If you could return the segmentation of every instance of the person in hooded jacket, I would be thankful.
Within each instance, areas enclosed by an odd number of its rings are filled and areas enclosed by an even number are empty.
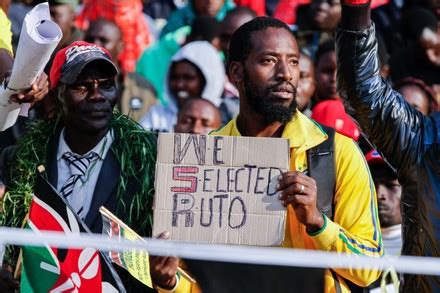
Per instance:
[[[140,124],[148,130],[162,132],[173,132],[173,128],[176,123],[178,111],[186,100],[193,97],[201,97],[212,102],[217,108],[221,104],[225,81],[225,73],[222,61],[218,52],[211,44],[205,41],[196,41],[188,44],[181,48],[173,57],[164,80],[164,99],[168,105],[156,105],[141,119]]]

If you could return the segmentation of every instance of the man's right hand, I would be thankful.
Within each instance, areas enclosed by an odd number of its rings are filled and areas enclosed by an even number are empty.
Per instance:
[[[360,31],[365,29],[371,25],[371,19],[370,15],[371,9],[371,0],[341,0],[341,20],[339,26],[341,29],[355,31]]]
[[[298,221],[306,227],[307,232],[314,232],[319,230],[323,227],[325,222],[323,216],[317,207],[317,188],[315,180],[301,172],[293,171],[289,171],[282,174],[277,187],[278,191],[281,191],[280,198],[283,202],[283,206],[291,205],[295,211],[295,214]]]
[[[19,93],[15,94],[11,96],[11,101],[18,103],[31,103],[33,104],[42,100],[48,93],[49,89],[49,85],[48,78],[47,74],[43,72],[37,78],[28,91],[23,91]],[[9,74],[5,78],[5,84],[7,84],[9,80]]]
[[[1,270],[0,273],[0,292],[11,293],[15,292],[15,290],[19,290],[20,289],[20,285],[19,281],[15,280],[13,276],[13,272],[12,267],[8,265],[4,265]]]
[[[170,256],[169,257],[163,256],[154,256],[150,255],[150,270],[151,276],[153,283],[161,288],[169,290],[175,287],[177,281],[176,274],[179,263],[179,258]],[[161,239],[168,239],[170,236],[169,232],[163,232],[156,238]]]

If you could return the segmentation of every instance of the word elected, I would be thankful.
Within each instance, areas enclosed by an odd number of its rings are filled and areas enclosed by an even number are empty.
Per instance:
[[[274,186],[277,177],[282,174],[282,169],[273,167],[264,167],[248,166],[236,168],[235,167],[221,168],[207,168],[202,170],[198,167],[192,166],[173,166],[173,181],[188,182],[188,186],[177,186],[171,187],[171,192],[183,192],[190,193],[201,192],[205,193],[220,192],[231,192],[251,194],[265,194],[269,196],[274,196],[277,192]]]

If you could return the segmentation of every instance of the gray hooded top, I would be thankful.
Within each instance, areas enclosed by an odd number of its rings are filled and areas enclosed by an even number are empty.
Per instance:
[[[171,92],[169,86],[169,71],[172,63],[185,60],[189,61],[198,67],[204,76],[206,83],[201,95],[203,98],[208,100],[218,107],[219,107],[222,101],[222,96],[225,84],[225,73],[223,63],[218,52],[209,42],[203,41],[196,41],[188,44],[183,47],[174,55],[166,73],[164,81],[164,99],[168,104],[167,106],[159,105],[153,106],[149,112],[141,119],[140,124],[148,130],[172,132],[177,119],[178,110],[179,111],[176,98]]]

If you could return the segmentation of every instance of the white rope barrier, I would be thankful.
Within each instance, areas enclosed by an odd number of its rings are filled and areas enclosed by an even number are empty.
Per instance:
[[[265,247],[255,247],[232,245],[225,245],[203,244],[184,243],[145,238],[146,242],[139,240],[135,241],[121,240],[96,234],[68,234],[56,232],[44,232],[40,236],[29,230],[0,227],[0,243],[6,245],[18,245],[41,246],[42,244],[60,248],[80,248],[89,247],[104,251],[121,251],[129,249],[140,249],[148,251],[151,255],[161,255],[166,256],[171,255],[183,258],[202,260],[239,263],[316,268],[360,268],[385,270],[393,267],[397,272],[413,274],[432,275],[440,275],[440,258],[403,256],[399,257],[392,257],[374,258],[363,256],[330,252],[306,250]]]

